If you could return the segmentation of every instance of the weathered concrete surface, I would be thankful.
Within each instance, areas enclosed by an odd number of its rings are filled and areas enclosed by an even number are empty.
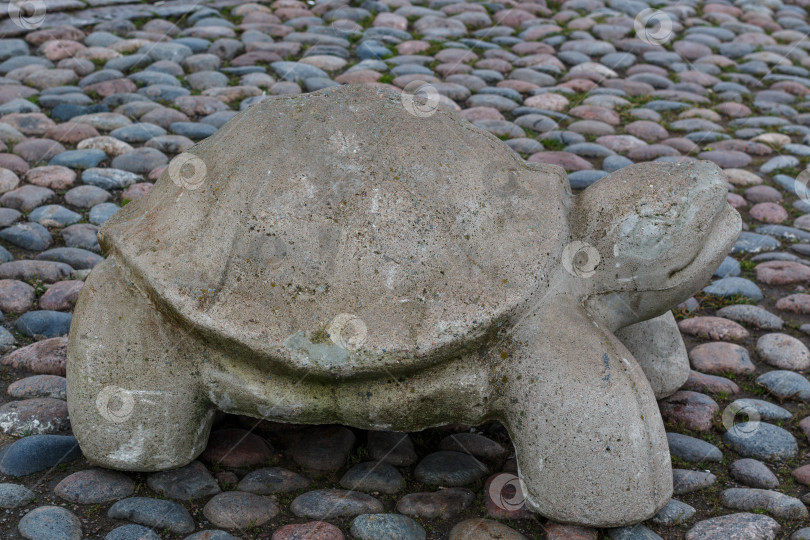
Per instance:
[[[670,341],[639,344],[636,329],[626,330],[628,346],[643,359],[644,371],[614,331],[660,315],[701,287],[731,246],[740,230],[740,217],[725,203],[725,180],[713,164],[642,164],[617,171],[574,198],[561,168],[523,162],[496,138],[441,110],[425,118],[407,113],[398,95],[371,88],[346,86],[293,98],[276,98],[257,104],[175,161],[148,196],[126,206],[103,227],[100,240],[109,257],[88,278],[75,311],[68,352],[68,400],[74,432],[89,460],[119,470],[159,470],[185,465],[202,452],[215,409],[294,423],[339,423],[372,429],[415,430],[450,422],[477,423],[494,418],[504,423],[513,438],[529,507],[555,520],[594,526],[614,526],[647,519],[667,503],[673,490],[666,438],[649,378],[658,392],[668,388],[677,347]],[[648,325],[672,325],[665,318]]]
[[[646,375],[657,399],[667,397],[679,389],[687,381],[690,371],[690,365],[686,349],[680,334],[674,316],[670,311],[660,316],[625,327],[614,333],[633,355]]]

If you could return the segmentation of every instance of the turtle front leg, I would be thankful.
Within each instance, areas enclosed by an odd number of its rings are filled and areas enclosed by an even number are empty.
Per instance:
[[[513,440],[527,505],[535,511],[556,521],[596,527],[609,527],[638,522],[651,517],[667,503],[672,494],[672,472],[664,428],[650,384],[636,361],[618,339],[591,319],[580,304],[566,296],[558,296],[544,304],[515,328],[512,336],[503,343],[498,356],[504,358],[495,381],[500,399],[498,412]]]
[[[85,456],[93,463],[113,469],[151,471],[183,466],[193,460],[205,448],[214,412],[199,384],[195,363],[205,361],[198,345],[152,305],[111,257],[96,267],[88,278],[75,309],[69,340],[67,370],[67,398],[72,428]]]
[[[672,312],[667,312],[661,316],[634,324],[618,330],[615,334],[633,355],[644,372],[653,389],[656,399],[661,399],[675,393],[686,381],[690,372],[690,366],[686,349]]]

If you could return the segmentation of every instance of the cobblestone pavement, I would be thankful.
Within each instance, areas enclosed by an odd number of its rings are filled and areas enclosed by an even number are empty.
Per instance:
[[[462,0],[295,0],[132,3],[128,0],[36,0],[0,5],[0,308],[4,317],[0,332],[0,508],[0,537],[38,539],[389,539],[676,539],[809,539],[810,433],[810,293],[810,170],[810,54],[808,0],[669,1],[607,0],[466,1]],[[421,105],[455,109],[466,119],[499,137],[527,160],[562,165],[577,190],[632,162],[710,159],[726,171],[730,201],[743,215],[745,232],[706,288],[675,310],[694,371],[681,391],[660,402],[672,454],[676,498],[653,519],[635,527],[605,531],[570,528],[529,513],[521,503],[511,443],[501,425],[451,426],[407,435],[356,430],[338,426],[306,427],[221,415],[204,454],[187,468],[155,474],[126,474],[92,468],[72,439],[65,401],[65,346],[73,307],[88,271],[102,259],[96,237],[97,228],[122,206],[148,193],[171,159],[214,132],[236,113],[263,99],[351,83],[383,85],[421,96]]]

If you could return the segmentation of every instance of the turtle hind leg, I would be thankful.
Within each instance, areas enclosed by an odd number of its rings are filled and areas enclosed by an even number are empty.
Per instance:
[[[690,366],[685,346],[673,315],[670,311],[661,316],[634,324],[618,330],[615,334],[634,356],[652,386],[656,399],[661,399],[670,395],[679,389],[686,381],[690,372]]]
[[[672,472],[664,427],[649,383],[633,357],[615,336],[595,325],[582,306],[566,296],[560,296],[542,306],[515,328],[509,344],[503,344],[511,353],[502,363],[495,382],[500,398],[494,410],[507,428],[515,446],[519,470],[528,507],[556,521],[595,527],[620,526],[648,519],[667,503],[672,494]]]
[[[199,362],[202,352],[196,350],[197,345],[160,313],[132,283],[111,257],[97,266],[88,278],[74,313],[68,348],[67,377],[67,398],[72,428],[84,454],[92,462],[112,469],[148,471],[179,467],[191,461],[205,448],[214,412],[198,382],[193,357]]]

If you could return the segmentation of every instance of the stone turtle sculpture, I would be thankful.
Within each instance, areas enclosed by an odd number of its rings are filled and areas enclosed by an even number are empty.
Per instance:
[[[707,162],[635,165],[615,172],[574,197],[562,168],[523,161],[498,139],[442,109],[431,115],[411,114],[399,94],[376,88],[345,86],[300,96],[271,98],[242,112],[211,137],[175,159],[149,195],[124,207],[100,230],[99,239],[108,258],[89,275],[75,311],[68,348],[68,404],[74,432],[88,460],[113,469],[152,471],[187,465],[204,449],[215,410],[284,422],[338,423],[367,429],[413,431],[448,423],[502,422],[512,437],[528,506],[551,519],[593,526],[615,526],[646,519],[666,504],[672,493],[671,465],[663,426],[655,399],[680,387],[689,368],[670,308],[701,287],[729,250],[740,230],[740,217],[726,202],[726,180],[719,168]]]

